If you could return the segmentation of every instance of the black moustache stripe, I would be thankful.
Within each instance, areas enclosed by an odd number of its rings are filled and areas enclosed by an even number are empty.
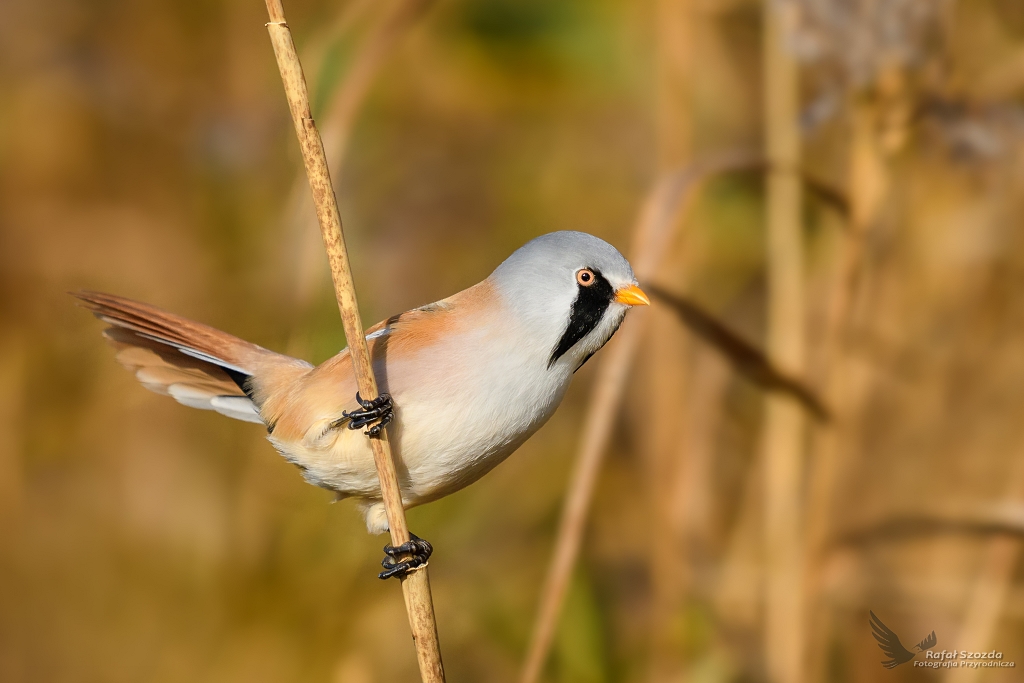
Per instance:
[[[612,336],[616,333],[624,319],[624,315],[620,317],[608,336],[602,344],[602,346],[610,340]],[[599,349],[599,348],[592,351],[584,358],[573,372],[577,372]]]
[[[548,369],[563,355],[579,341],[595,329],[603,317],[614,297],[614,290],[608,281],[596,270],[590,269],[594,272],[595,282],[589,286],[578,285],[578,294],[573,303],[568,324],[549,360]]]

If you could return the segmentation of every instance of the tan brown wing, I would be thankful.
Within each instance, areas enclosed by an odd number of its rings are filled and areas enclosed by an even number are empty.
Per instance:
[[[309,364],[270,351],[212,327],[172,314],[150,305],[113,295],[95,292],[74,293],[98,318],[112,326],[104,330],[104,337],[118,350],[117,360],[134,373],[143,386],[158,393],[171,396],[184,405],[216,411],[239,420],[263,423],[258,407],[266,393],[286,385],[294,376],[309,371]]]

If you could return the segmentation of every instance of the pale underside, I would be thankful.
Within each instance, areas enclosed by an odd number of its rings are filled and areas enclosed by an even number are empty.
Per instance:
[[[440,498],[475,482],[523,444],[553,414],[570,380],[572,371],[560,366],[549,368],[524,356],[547,357],[508,333],[508,324],[490,325],[480,317],[498,314],[485,305],[490,293],[484,282],[447,300],[406,314],[367,330],[380,392],[390,393],[395,402],[395,420],[387,427],[406,508]],[[361,501],[371,533],[388,529],[368,437],[343,425],[331,428],[344,412],[356,409],[356,386],[347,352],[343,352],[294,381],[287,391],[264,397],[256,383],[262,418],[273,427],[269,440],[285,458],[299,467],[308,482]]]

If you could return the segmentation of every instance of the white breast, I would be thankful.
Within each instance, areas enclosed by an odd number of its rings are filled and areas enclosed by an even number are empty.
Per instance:
[[[398,407],[394,444],[396,454],[404,465],[410,503],[421,503],[441,497],[472,483],[500,463],[546,422],[560,403],[572,375],[562,367],[547,369],[545,351],[514,343],[510,337],[493,328],[470,331],[441,348],[430,348],[399,362],[389,364],[387,372],[389,387]]]
[[[447,495],[475,481],[506,458],[547,421],[560,403],[579,361],[568,354],[550,368],[547,362],[565,323],[558,320],[539,321],[514,311],[489,298],[483,306],[478,303],[445,304],[441,311],[461,313],[459,319],[420,317],[398,325],[398,332],[381,330],[377,335],[412,335],[412,324],[438,324],[428,333],[416,331],[423,344],[397,343],[375,358],[375,374],[381,391],[392,394],[397,414],[388,431],[406,505],[416,505]],[[344,495],[373,500],[381,496],[368,438],[360,432],[328,427],[341,416],[338,402],[321,399],[325,411],[310,415],[301,441],[270,438],[284,457],[302,468],[306,480]],[[356,406],[345,399],[355,394],[354,380],[324,387],[351,410]]]

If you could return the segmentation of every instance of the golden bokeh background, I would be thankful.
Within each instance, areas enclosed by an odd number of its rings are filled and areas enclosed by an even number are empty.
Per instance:
[[[806,182],[801,208],[805,294],[797,305],[808,349],[798,374],[837,411],[830,426],[807,420],[797,439],[798,523],[808,560],[799,589],[808,616],[795,634],[766,633],[764,488],[774,475],[762,460],[765,392],[658,304],[630,315],[647,326],[604,466],[545,681],[757,681],[778,679],[767,644],[787,639],[804,654],[797,681],[943,680],[958,674],[903,666],[886,673],[866,620],[871,608],[910,645],[935,629],[941,650],[979,641],[1018,663],[1015,669],[983,671],[980,680],[1019,681],[1024,663],[1024,420],[1024,13],[1018,0],[769,0],[435,0],[293,0],[286,7],[332,164],[366,324],[471,286],[527,239],[557,229],[587,230],[628,251],[641,204],[663,173],[737,150],[760,154],[765,138],[764,11],[788,14],[783,48],[799,60],[802,160],[798,171],[759,163],[711,178],[682,212],[656,280],[665,289],[685,294],[760,348],[772,323],[765,233],[765,174],[796,171]],[[321,362],[345,346],[260,1],[8,0],[0,27],[0,681],[369,682],[416,680],[416,662],[397,585],[374,578],[384,538],[368,537],[353,506],[309,485],[269,447],[260,428],[184,407],[144,390],[114,362],[96,320],[74,305],[68,290],[98,289],[144,300],[272,348]],[[435,544],[431,576],[448,681],[516,681],[527,643],[596,369],[590,362],[549,424],[495,472],[462,492],[409,513],[411,529]]]

